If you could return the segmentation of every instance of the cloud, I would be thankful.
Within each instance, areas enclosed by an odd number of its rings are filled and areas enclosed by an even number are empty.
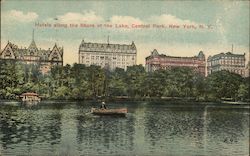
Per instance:
[[[60,15],[55,18],[58,22],[63,23],[89,23],[93,24],[96,23],[100,23],[104,21],[104,20],[101,16],[97,15],[96,14],[95,12],[91,11],[86,11],[82,13],[73,12],[69,12],[63,15]],[[50,18],[49,21],[53,21],[55,19]]]
[[[110,18],[110,23],[115,24],[143,24],[144,22],[138,18],[137,18],[130,16],[115,16],[117,15],[113,16]]]
[[[185,20],[178,18],[177,17],[170,14],[161,14],[163,15],[156,16],[152,16],[147,19],[147,20],[149,23],[158,24],[169,24],[184,25],[184,24],[189,25],[198,25],[200,24],[189,20]]]
[[[14,21],[26,23],[31,22],[37,19],[38,18],[38,14],[34,12],[29,12],[25,13],[21,11],[17,10],[9,10],[11,11],[4,12],[1,17],[2,17],[3,21],[9,23]]]
[[[101,23],[120,24],[166,24],[170,24],[185,25],[183,24],[197,25],[202,24],[193,21],[181,19],[173,15],[169,14],[163,14],[156,16],[151,16],[142,20],[141,18],[130,16],[121,16],[115,15],[111,16],[108,20],[108,22],[104,20],[104,19],[101,15],[97,15],[95,12],[90,10],[91,11],[85,11],[81,13],[77,12],[69,12],[62,15],[55,16],[57,17],[55,18],[49,18],[48,21],[54,21],[55,19],[59,22],[64,23],[91,23],[95,24],[97,23]]]
[[[129,16],[118,16],[116,15],[111,17],[109,21],[114,24],[148,24],[168,24],[185,25],[198,25],[202,23],[197,23],[193,21],[188,20],[184,20],[170,14],[161,14],[163,15],[155,16],[151,16],[143,20],[140,19],[135,17]]]

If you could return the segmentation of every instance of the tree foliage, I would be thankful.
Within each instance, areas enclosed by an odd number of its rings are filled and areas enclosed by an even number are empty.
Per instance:
[[[219,100],[223,98],[227,98],[235,100],[242,100],[249,99],[249,78],[243,78],[239,75],[224,71],[214,72],[206,78],[189,68],[181,67],[147,73],[142,65],[135,65],[127,68],[127,72],[120,68],[116,68],[113,72],[95,65],[87,66],[81,64],[77,64],[61,66],[53,66],[50,72],[44,75],[40,73],[38,65],[24,64],[17,62],[0,60],[0,99],[16,99],[22,92],[35,92],[47,99],[73,99],[77,100],[84,99],[91,99],[101,97],[109,97],[126,96],[132,98],[150,98],[173,97],[193,97],[199,100]]]

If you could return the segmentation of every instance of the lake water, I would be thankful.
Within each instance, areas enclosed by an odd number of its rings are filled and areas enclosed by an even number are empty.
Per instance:
[[[33,155],[70,155],[74,156],[83,155],[151,155],[157,155],[161,156],[166,155],[182,156],[195,155],[226,155],[245,156],[249,154],[249,105],[244,106],[221,105],[215,108],[215,105],[179,104],[168,102],[163,103],[159,102],[120,103],[108,103],[108,107],[112,108],[121,107],[127,107],[129,112],[126,117],[105,117],[94,116],[89,113],[92,106],[97,107],[98,103],[80,102],[59,102],[55,103],[42,103],[33,107],[20,106],[20,104],[0,104],[0,155]]]

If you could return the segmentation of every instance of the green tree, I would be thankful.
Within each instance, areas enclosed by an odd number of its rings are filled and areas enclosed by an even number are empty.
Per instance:
[[[123,68],[117,68],[112,72],[111,73],[109,85],[109,95],[116,96],[126,96],[127,94],[127,85],[125,81],[126,73]]]
[[[249,95],[249,91],[248,93],[249,89],[249,86],[245,84],[240,84],[238,91],[238,98],[242,101],[245,99],[247,99]]]
[[[133,66],[127,67],[127,71],[126,82],[128,87],[127,91],[129,96],[134,98],[135,97],[140,97],[144,95],[144,91],[142,85],[143,87],[143,83],[146,77],[146,73],[144,67],[141,65],[135,65]]]
[[[207,94],[209,94],[212,99],[216,98],[214,99],[228,98],[236,100],[239,87],[242,82],[242,78],[240,75],[228,72],[229,71],[224,71],[215,72],[209,75],[206,81],[208,87],[207,90]]]
[[[104,69],[103,69],[99,66],[91,65],[92,66],[88,67],[87,73],[88,71],[88,82],[90,85],[91,90],[92,94],[93,99],[94,98],[97,98],[99,96],[103,96],[104,91],[105,87],[104,85],[106,84],[104,84],[105,78],[105,74]]]

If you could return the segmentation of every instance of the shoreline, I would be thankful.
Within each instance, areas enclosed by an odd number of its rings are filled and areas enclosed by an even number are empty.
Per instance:
[[[124,102],[129,103],[137,103],[142,102],[155,103],[155,105],[158,105],[157,102],[163,102],[159,105],[166,104],[173,104],[178,105],[182,104],[187,105],[198,105],[223,106],[250,106],[250,102],[246,102],[238,101],[237,102],[231,101],[205,101],[187,100],[183,99],[179,100],[175,99],[155,99],[151,100],[139,99],[111,99],[107,100],[104,101],[107,101],[109,103],[120,103]],[[59,103],[73,103],[82,102],[97,103],[103,101],[101,100],[95,100],[91,99],[81,100],[75,100],[69,99],[71,100],[59,99],[54,100],[50,99],[45,99],[40,102],[42,103],[48,104]],[[0,99],[0,104],[18,104],[23,103],[19,100],[12,100]]]

